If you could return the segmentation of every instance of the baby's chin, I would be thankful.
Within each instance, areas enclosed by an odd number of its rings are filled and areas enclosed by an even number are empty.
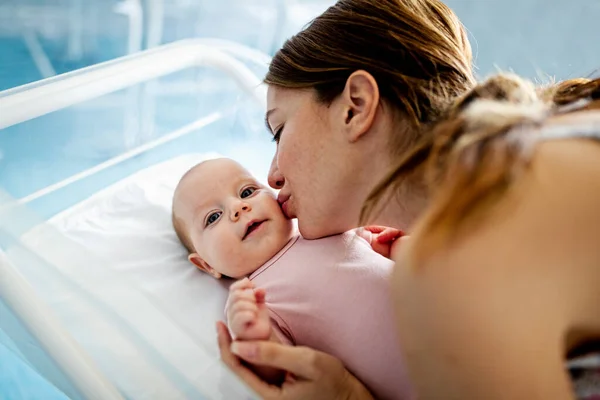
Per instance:
[[[258,241],[249,242],[243,256],[235,261],[231,260],[227,263],[228,267],[220,270],[230,272],[221,272],[222,275],[230,277],[234,279],[241,279],[249,276],[269,261],[283,249],[296,233],[296,228],[290,221],[286,220],[286,224],[280,225],[274,232],[270,232],[267,236],[263,237]],[[291,223],[287,227],[287,222]],[[231,268],[232,264],[235,267]]]
[[[226,269],[229,273],[225,272],[221,272],[222,275],[236,280],[245,278],[250,276],[263,265],[269,261],[273,256],[266,257],[268,256],[257,258],[255,254],[253,255],[248,255],[245,260],[246,261],[241,262],[232,269],[230,264],[230,268],[222,269],[225,271]]]

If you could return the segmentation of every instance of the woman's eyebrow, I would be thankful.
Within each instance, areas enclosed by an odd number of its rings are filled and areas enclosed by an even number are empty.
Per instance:
[[[272,130],[269,123],[269,117],[273,112],[277,110],[276,108],[274,109],[268,110],[265,115],[265,124],[269,132],[272,132]]]

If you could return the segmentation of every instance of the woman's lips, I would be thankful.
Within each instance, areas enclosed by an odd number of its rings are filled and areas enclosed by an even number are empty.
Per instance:
[[[290,199],[291,195],[287,194],[281,194],[281,192],[278,196],[277,200],[286,218],[291,219],[292,217],[290,216],[288,208],[289,206],[288,200]]]
[[[291,219],[291,218],[288,212],[288,203],[287,201],[281,204],[281,208],[283,212],[283,213],[287,219]]]

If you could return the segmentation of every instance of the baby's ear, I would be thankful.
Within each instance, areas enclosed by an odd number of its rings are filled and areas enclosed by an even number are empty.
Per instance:
[[[213,268],[196,253],[193,253],[188,256],[188,260],[193,264],[199,269],[202,271],[207,273],[214,277],[214,278],[219,279],[222,277],[221,273],[220,273]]]

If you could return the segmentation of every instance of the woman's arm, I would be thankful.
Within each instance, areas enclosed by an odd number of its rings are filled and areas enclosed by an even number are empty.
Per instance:
[[[530,169],[479,228],[458,234],[454,241],[430,257],[421,265],[408,265],[402,262],[417,242],[428,240],[417,232],[401,251],[394,275],[395,299],[398,310],[398,326],[411,377],[421,399],[571,399],[572,392],[564,361],[567,346],[574,344],[582,333],[600,336],[600,267],[600,146],[587,141],[569,141],[543,144],[537,152]]]

